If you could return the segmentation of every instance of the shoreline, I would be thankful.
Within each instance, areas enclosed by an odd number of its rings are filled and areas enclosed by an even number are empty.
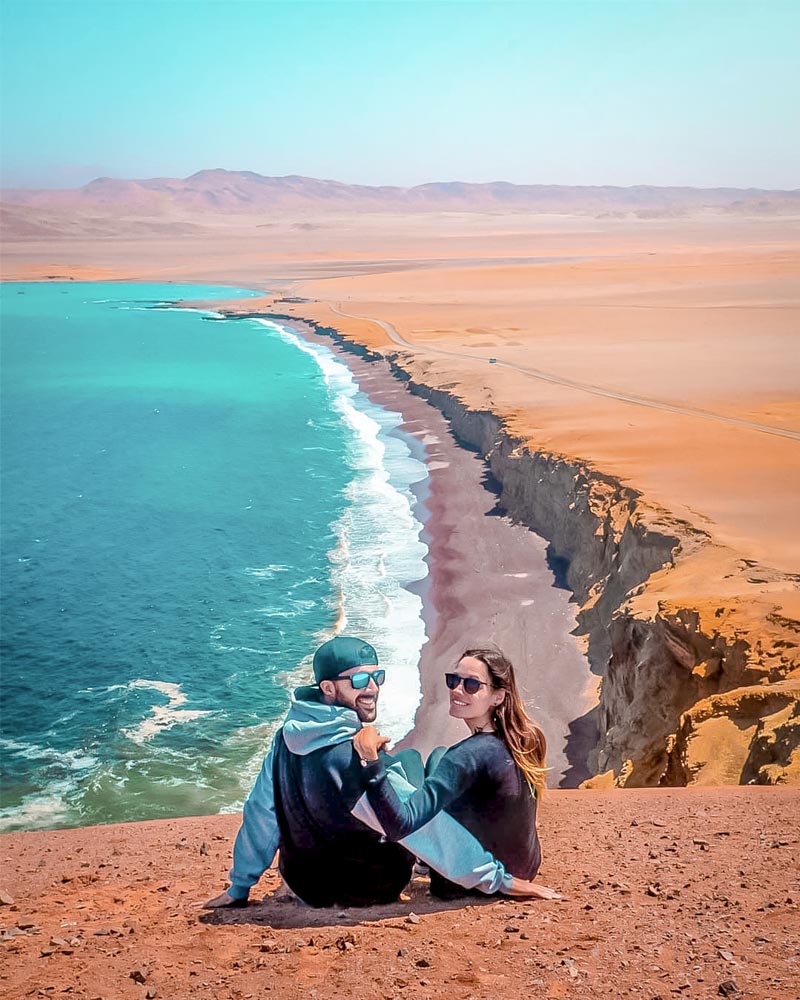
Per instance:
[[[447,697],[441,675],[467,646],[493,641],[509,652],[517,666],[520,685],[526,700],[533,699],[531,712],[548,736],[552,784],[559,783],[566,774],[567,787],[573,787],[590,774],[586,760],[595,740],[591,731],[581,743],[567,742],[576,707],[579,715],[588,714],[596,703],[596,684],[578,642],[569,634],[575,627],[575,609],[565,591],[556,588],[546,562],[544,542],[525,528],[494,515],[498,498],[481,483],[485,475],[484,460],[455,441],[445,418],[437,408],[410,392],[383,361],[368,361],[357,357],[302,322],[276,320],[304,339],[323,346],[351,371],[360,390],[379,406],[401,413],[403,421],[399,429],[424,455],[427,478],[413,487],[428,549],[428,576],[407,588],[421,598],[426,636],[418,668],[421,693],[410,728],[397,747],[414,746],[426,754],[437,745],[455,743],[466,736],[462,723],[449,718]],[[524,625],[535,605],[540,603],[545,656],[537,649],[528,663]],[[571,683],[550,674],[553,664],[563,664],[562,647],[570,657]],[[195,299],[185,299],[188,308],[208,307]],[[492,596],[486,601],[483,591],[488,587]],[[237,300],[244,306],[253,300]]]
[[[791,369],[745,365],[754,347],[753,326],[764,322],[779,347],[794,304],[786,255],[759,244],[727,245],[713,228],[696,233],[676,224],[676,232],[692,239],[678,246],[675,234],[635,227],[639,243],[614,260],[593,258],[543,271],[509,268],[436,271],[420,261],[418,270],[372,274],[366,265],[352,278],[324,263],[316,277],[295,275],[272,282],[272,293],[247,305],[276,320],[305,320],[355,355],[385,358],[394,376],[448,415],[460,438],[484,454],[515,522],[529,526],[549,541],[549,551],[564,561],[594,673],[602,682],[598,717],[602,740],[591,760],[592,784],[626,786],[800,781],[797,707],[800,702],[800,588],[791,561],[797,545],[785,531],[796,470],[779,439],[736,428],[695,427],[687,416],[671,417],[619,403],[605,405],[559,386],[531,389],[520,377],[464,359],[446,364],[425,352],[440,342],[506,359],[551,357],[573,378],[603,362],[606,346],[629,349],[614,370],[621,384],[639,374],[667,393],[671,380],[692,372],[687,400],[723,398],[715,410],[789,425],[796,405],[783,395]],[[566,323],[586,356],[559,354],[551,335]],[[731,385],[706,378],[726,355],[713,352],[732,339]],[[241,280],[248,270],[225,268],[230,283],[258,288],[264,282]],[[653,335],[637,350],[638,317],[653,325]],[[336,303],[348,311],[373,317],[362,321],[337,314]],[[392,344],[385,323],[414,347]],[[216,302],[214,307],[235,315],[243,304]],[[702,338],[698,350],[687,355],[692,329]],[[755,549],[780,554],[774,563],[753,554]],[[603,336],[610,321],[620,340]],[[739,401],[735,386],[751,394]],[[604,246],[608,233],[592,236]]]
[[[382,360],[367,360],[345,350],[304,322],[276,317],[273,321],[290,327],[306,339],[329,348],[352,372],[361,390],[377,405],[400,412],[404,420],[398,429],[423,446],[428,477],[416,492],[428,554],[429,576],[410,589],[421,596],[427,639],[420,658],[421,699],[412,728],[397,748],[413,746],[426,755],[437,745],[454,743],[466,737],[463,724],[449,717],[447,695],[441,676],[466,648],[489,642],[501,646],[514,661],[523,695],[548,739],[548,763],[553,769],[551,783],[565,776],[571,788],[590,775],[586,759],[596,740],[593,717],[581,722],[596,706],[596,682],[573,631],[577,609],[566,591],[557,587],[546,559],[546,543],[539,536],[497,512],[498,494],[485,486],[484,458],[457,441],[441,411],[407,389]],[[536,618],[537,641],[528,637],[533,614]]]

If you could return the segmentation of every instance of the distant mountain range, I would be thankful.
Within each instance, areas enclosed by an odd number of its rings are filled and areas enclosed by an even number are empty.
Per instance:
[[[519,185],[506,182],[479,183],[441,182],[408,187],[351,185],[335,181],[296,176],[268,177],[250,171],[202,170],[185,179],[161,178],[138,180],[99,178],[74,190],[43,190],[11,189],[0,192],[0,200],[8,205],[144,217],[180,214],[188,217],[200,213],[228,214],[321,211],[522,211],[563,214],[602,214],[677,215],[704,209],[747,214],[794,214],[800,212],[800,190],[780,191],[757,189],[635,186],[631,187],[597,186]]]

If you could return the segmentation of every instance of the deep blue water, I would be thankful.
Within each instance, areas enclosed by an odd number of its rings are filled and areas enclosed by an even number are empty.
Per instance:
[[[173,285],[16,283],[0,286],[2,293],[2,708],[0,728],[3,770],[1,828],[28,828],[215,812],[240,805],[259,766],[266,742],[287,705],[288,691],[303,676],[312,649],[341,622],[372,641],[394,664],[394,718],[384,720],[397,736],[409,727],[419,692],[415,666],[424,635],[419,600],[403,588],[426,573],[410,487],[425,471],[398,427],[399,417],[371,405],[330,351],[301,343],[291,332],[256,320],[221,321],[206,313],[168,307],[178,299],[204,301],[256,295],[245,290]]]

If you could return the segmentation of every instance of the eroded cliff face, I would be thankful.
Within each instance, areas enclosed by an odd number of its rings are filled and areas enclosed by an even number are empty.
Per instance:
[[[592,670],[600,676],[599,739],[591,764],[597,776],[584,783],[591,787],[742,783],[800,783],[800,590],[797,579],[742,559],[701,530],[646,501],[638,492],[582,462],[540,450],[515,436],[511,425],[489,409],[474,409],[459,397],[456,386],[429,385],[425,366],[401,351],[370,351],[333,330],[317,327],[350,351],[387,361],[395,374],[444,413],[461,442],[480,451],[502,488],[501,503],[513,519],[530,527],[550,543],[551,554],[566,562],[566,582],[580,607],[579,620]]]
[[[458,438],[482,452],[502,489],[501,502],[514,520],[526,524],[550,542],[552,554],[567,561],[567,583],[580,606],[579,625],[588,638],[588,654],[592,669],[602,677],[599,710],[599,741],[591,764],[602,780],[590,779],[591,784],[641,786],[660,784],[800,782],[800,622],[779,612],[785,600],[797,601],[796,581],[739,559],[701,531],[644,502],[637,492],[579,462],[530,449],[508,433],[496,414],[472,411],[454,395],[412,381],[411,388],[445,412]],[[698,601],[696,592],[681,602],[680,590],[696,591],[695,580],[717,573],[721,579],[709,581],[720,593]],[[715,753],[716,736],[725,731],[724,752]],[[780,682],[793,676],[798,679],[779,689]],[[777,711],[774,728],[766,721]]]

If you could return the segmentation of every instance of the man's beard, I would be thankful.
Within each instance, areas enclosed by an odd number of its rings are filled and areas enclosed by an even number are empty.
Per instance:
[[[377,713],[377,701],[373,699],[367,700],[357,699],[355,705],[355,709],[361,723],[370,723],[375,720]]]

